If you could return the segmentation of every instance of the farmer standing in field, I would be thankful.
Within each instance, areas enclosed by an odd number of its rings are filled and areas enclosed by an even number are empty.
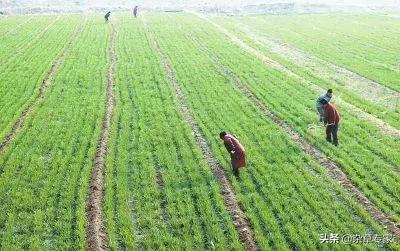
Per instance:
[[[133,14],[136,19],[138,12],[138,6],[135,6],[133,10]]]
[[[110,15],[111,15],[111,14],[110,10],[109,12],[107,12],[104,18],[105,18],[105,22],[108,23]]]
[[[326,127],[326,139],[328,142],[332,142],[335,146],[338,146],[338,132],[339,126],[340,116],[334,105],[333,105],[329,103],[324,99],[322,102],[324,110],[324,124]],[[333,138],[333,143],[332,141]]]
[[[240,143],[237,138],[232,135],[225,132],[221,132],[220,134],[220,138],[224,141],[224,144],[227,150],[230,154],[232,167],[233,168],[233,172],[236,177],[239,177],[239,168],[243,167],[246,165],[245,154],[245,150],[243,146]]]
[[[324,116],[324,110],[322,102],[324,100],[328,102],[329,103],[333,95],[333,93],[332,89],[328,89],[327,92],[319,97],[316,102],[316,107],[318,112],[320,116],[320,122],[323,122]]]

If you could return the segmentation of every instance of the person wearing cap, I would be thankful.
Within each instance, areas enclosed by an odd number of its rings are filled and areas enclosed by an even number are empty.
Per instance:
[[[230,154],[231,159],[231,163],[234,175],[239,178],[239,168],[243,167],[246,165],[245,154],[245,150],[244,148],[236,137],[223,131],[223,132],[220,133],[220,137],[224,142],[225,147]]]
[[[339,126],[340,116],[335,106],[329,103],[324,99],[321,102],[323,106],[324,110],[324,124],[326,127],[326,139],[328,142],[332,142],[335,146],[338,146],[339,142],[338,141],[338,132]]]
[[[328,102],[329,103],[332,98],[333,94],[333,93],[332,89],[328,89],[326,93],[320,96],[319,97],[316,102],[316,108],[320,116],[320,122],[323,122],[324,116],[324,110],[322,102],[324,100]]]

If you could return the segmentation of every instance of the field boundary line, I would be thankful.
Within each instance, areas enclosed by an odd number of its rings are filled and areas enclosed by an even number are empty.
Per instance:
[[[263,53],[253,48],[244,42],[239,38],[235,35],[229,32],[228,30],[212,21],[206,17],[196,12],[189,11],[187,12],[195,15],[204,20],[205,20],[217,28],[220,32],[224,34],[243,49],[257,58],[266,65],[274,68],[285,73],[303,83],[307,85],[315,92],[321,93],[326,92],[326,90],[306,79],[298,75],[286,67],[264,55]],[[345,106],[352,114],[360,119],[364,120],[369,122],[379,129],[385,134],[396,137],[400,137],[400,130],[392,126],[371,114],[370,114],[355,106],[345,101],[339,97],[335,97],[339,104]]]
[[[116,32],[115,25],[111,22],[111,28],[110,43],[108,51],[108,58],[110,62],[108,70],[108,83],[106,93],[105,108],[106,110],[102,122],[101,134],[98,143],[95,158],[94,157],[90,183],[86,205],[87,223],[86,234],[86,250],[108,250],[108,237],[104,223],[103,210],[103,201],[105,168],[108,151],[108,147],[111,133],[111,128],[116,104],[115,93],[115,81],[116,63],[117,59],[116,54]]]
[[[15,54],[3,63],[3,65],[7,65],[8,64],[14,60],[19,56],[25,52],[27,50],[35,43],[39,41],[49,30],[61,17],[60,15],[44,29],[33,37],[25,46],[17,48],[18,50]],[[0,58],[1,61],[4,58]]]
[[[17,26],[10,30],[4,33],[2,37],[0,37],[0,41],[1,41],[7,37],[11,33],[16,31],[22,27],[26,24],[31,20],[34,18],[31,15],[30,17],[26,19],[26,20],[19,24]]]
[[[388,229],[398,242],[400,241],[400,229],[392,219],[384,213],[368,199],[346,175],[339,164],[329,158],[321,151],[309,143],[298,133],[294,129],[278,116],[269,110],[259,98],[244,84],[238,76],[215,59],[212,59],[223,72],[233,80],[235,85],[242,94],[246,96],[249,100],[269,118],[282,128],[290,137],[293,141],[297,143],[304,152],[312,156],[314,160],[315,160],[329,171],[330,176],[349,192],[358,202],[362,207],[365,210],[370,214],[375,221],[380,223],[384,228]]]
[[[38,104],[44,97],[55,76],[58,72],[73,44],[79,35],[82,31],[84,26],[86,23],[86,17],[77,28],[71,38],[64,47],[58,57],[54,60],[50,69],[43,80],[39,89],[39,93],[36,97],[23,111],[17,121],[13,125],[11,130],[0,143],[0,154],[4,153],[7,147],[10,143],[17,135],[23,126],[26,120]]]
[[[336,77],[339,76],[341,82],[346,84],[346,89],[350,88],[355,88],[354,95],[364,98],[375,104],[384,106],[391,110],[395,110],[400,100],[400,92],[393,89],[373,80],[367,78],[347,68],[331,62],[316,55],[310,54],[299,48],[294,46],[289,43],[285,43],[278,39],[270,38],[268,36],[257,34],[246,25],[238,29],[247,35],[255,43],[268,48],[271,52],[287,59],[300,67],[311,68],[313,73],[326,80],[332,82],[337,81]],[[328,68],[332,73],[324,71],[314,65],[319,65]],[[330,74],[335,73],[335,76]]]
[[[175,75],[167,57],[162,50],[149,29],[145,19],[142,16],[143,23],[150,42],[162,61],[165,72],[178,100],[184,117],[194,134],[195,139],[199,146],[203,154],[203,158],[210,168],[213,174],[218,180],[225,206],[226,206],[236,228],[239,234],[239,238],[246,250],[258,250],[259,248],[255,240],[254,234],[251,228],[251,225],[239,203],[221,165],[218,162],[207,142],[192,114],[186,102],[183,91]]]

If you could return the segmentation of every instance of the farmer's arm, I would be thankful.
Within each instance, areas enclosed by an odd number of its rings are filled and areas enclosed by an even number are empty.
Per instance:
[[[236,149],[235,150],[235,146],[231,138],[229,137],[225,137],[224,142],[224,144],[226,148],[228,151],[229,152],[233,154],[234,153]]]

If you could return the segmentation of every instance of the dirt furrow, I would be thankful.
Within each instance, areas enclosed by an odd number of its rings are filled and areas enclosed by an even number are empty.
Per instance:
[[[7,36],[13,32],[14,32],[29,22],[33,17],[32,16],[26,19],[26,20],[19,24],[17,26],[10,30],[6,32],[0,37],[0,41],[7,37]]]
[[[115,52],[116,42],[116,31],[113,23],[111,24],[112,28],[110,39],[109,55],[108,56],[110,63],[108,71],[108,80],[106,100],[105,102],[106,109],[102,124],[102,128],[100,138],[98,143],[91,176],[89,192],[86,204],[87,223],[86,236],[86,250],[108,250],[108,239],[106,230],[104,224],[102,207],[103,203],[104,177],[105,167],[108,149],[108,144],[110,137],[110,131],[116,103],[115,98],[115,78],[116,62],[117,60]]]
[[[164,69],[178,99],[185,119],[194,133],[195,139],[200,147],[206,162],[211,169],[212,172],[219,182],[224,202],[232,219],[235,226],[239,233],[239,238],[247,250],[259,250],[258,246],[255,240],[254,235],[249,222],[238,202],[231,186],[225,174],[223,169],[213,154],[206,140],[192,114],[186,102],[183,92],[166,55],[163,52],[156,41],[152,33],[149,29],[145,20],[143,18],[145,29],[151,43],[163,62]]]
[[[312,156],[314,159],[328,170],[332,178],[338,181],[358,202],[370,215],[393,235],[398,243],[400,240],[400,229],[393,219],[385,214],[368,199],[352,182],[342,170],[342,168],[339,164],[332,160],[319,150],[309,143],[298,133],[292,128],[282,119],[268,109],[261,100],[256,97],[241,80],[241,79],[230,70],[219,62],[215,57],[214,61],[219,68],[228,76],[232,79],[239,91],[248,98],[269,118],[281,127],[290,137],[294,141],[299,145],[304,152]]]
[[[57,18],[47,26],[44,30],[39,33],[34,37],[22,48],[5,62],[4,63],[5,66],[14,60],[20,55],[22,54],[27,50],[36,42],[43,38],[48,31],[61,17],[62,16],[57,16]]]
[[[248,52],[256,57],[269,67],[273,67],[278,70],[283,72],[292,77],[296,79],[302,83],[308,86],[316,93],[323,94],[326,90],[304,78],[291,71],[291,70],[275,61],[274,61],[267,57],[261,52],[255,49],[244,42],[235,35],[231,33],[223,27],[217,24],[206,17],[198,13],[189,12],[205,20],[214,26],[220,31],[227,36],[234,42]],[[346,110],[350,112],[355,116],[356,116],[360,119],[365,120],[369,122],[373,125],[378,128],[384,133],[391,136],[398,137],[400,136],[400,130],[391,126],[387,123],[372,115],[351,104],[344,101],[340,97],[336,96],[336,100],[339,105],[346,108]]]
[[[0,154],[4,152],[10,143],[16,136],[24,124],[26,120],[40,101],[44,98],[48,88],[51,84],[55,76],[59,70],[61,65],[64,63],[66,56],[70,50],[75,41],[81,32],[86,22],[86,17],[85,20],[79,25],[74,34],[66,45],[62,51],[60,55],[53,63],[50,69],[47,73],[40,86],[38,95],[36,97],[24,110],[12,128],[8,135],[4,138],[0,144]]]

